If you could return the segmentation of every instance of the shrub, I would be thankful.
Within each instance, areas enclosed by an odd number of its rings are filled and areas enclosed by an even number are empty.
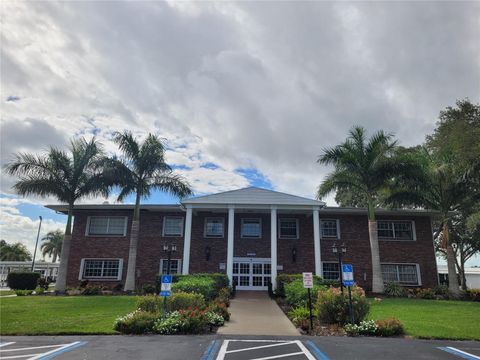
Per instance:
[[[162,313],[164,305],[164,298],[156,295],[146,295],[148,296],[143,296],[138,298],[136,305],[138,310],[145,312],[152,313]]]
[[[205,300],[202,294],[192,293],[178,292],[172,294],[167,301],[168,310],[171,311],[180,310],[190,308],[201,308],[205,307]]]
[[[102,291],[102,288],[98,286],[87,286],[81,291],[81,295],[101,295]]]
[[[358,325],[356,324],[347,324],[344,326],[345,332],[346,330],[347,335],[352,336],[364,335],[371,336],[376,335],[378,331],[378,327],[375,321],[373,320],[369,320],[367,321],[361,321]]]
[[[186,280],[186,279],[199,278],[207,278],[213,280],[215,289],[218,291],[222,288],[226,288],[229,287],[229,280],[227,275],[223,273],[198,273],[194,274],[187,274],[189,275],[176,274],[172,275],[172,282],[174,283]],[[161,281],[161,276],[157,277],[157,281],[160,285]]]
[[[211,311],[207,311],[205,314],[207,321],[208,324],[214,326],[223,326],[225,321],[225,319],[220,315],[215,312]]]
[[[174,311],[167,315],[167,317],[158,319],[155,323],[153,329],[158,333],[167,335],[180,333],[183,334],[196,334],[204,332],[208,324],[208,320],[205,311],[195,310],[180,310],[178,311]]]
[[[147,295],[150,294],[155,294],[157,293],[156,288],[157,287],[153,284],[144,284],[141,289],[141,294]]]
[[[86,288],[88,285],[89,284],[89,280],[87,279],[83,280],[82,279],[79,283],[79,288]]]
[[[465,296],[467,300],[474,301],[480,301],[480,289],[469,289],[465,292]]]
[[[13,290],[34,290],[37,286],[38,280],[40,277],[40,273],[30,272],[10,272],[7,276],[7,286]]]
[[[135,311],[124,316],[116,319],[114,325],[114,330],[124,334],[141,334],[150,333],[153,331],[153,327],[159,316],[157,314],[141,311],[143,310],[135,310]]]
[[[35,290],[35,294],[37,295],[41,295],[45,293],[45,289],[42,287],[37,287]]]
[[[303,280],[297,279],[285,285],[285,300],[290,306],[297,307],[308,306],[308,289],[303,287]],[[326,289],[326,287],[315,284],[311,290],[312,294],[312,302],[314,302],[316,295],[319,292],[317,291]]]
[[[230,288],[222,288],[218,293],[218,295],[216,299],[217,301],[221,302],[227,306],[227,307],[230,306],[231,290]]]
[[[230,314],[225,304],[215,301],[211,303],[210,303],[207,308],[207,311],[214,312],[219,315],[223,317],[225,321],[229,321],[230,317]]]
[[[210,300],[214,299],[216,292],[214,285],[214,280],[210,278],[204,277],[193,277],[189,278],[184,278],[177,282],[172,284],[172,292],[176,292],[197,293],[202,294],[206,300]]]
[[[423,289],[418,289],[416,293],[416,297],[422,299],[434,299],[435,297],[435,295],[434,291],[430,288],[427,288]]]
[[[27,296],[32,295],[33,291],[34,290],[28,290],[18,289],[20,290],[15,290],[15,294],[18,296]]]
[[[39,288],[41,288],[46,291],[48,289],[50,282],[48,279],[40,277],[37,282],[38,289]]]
[[[286,297],[285,289],[285,285],[294,281],[303,280],[303,274],[278,274],[277,277],[277,284],[276,295],[282,297]],[[313,275],[314,284],[319,285],[323,285],[328,287],[333,286],[340,286],[339,281],[333,280],[325,280],[318,276]]]
[[[377,320],[376,322],[377,328],[378,326],[377,334],[384,337],[395,336],[403,335],[405,333],[403,325],[400,321],[399,319],[393,318],[389,318],[385,319]]]
[[[384,292],[386,296],[395,297],[407,297],[408,293],[405,287],[402,286],[398,283],[394,282],[390,282],[385,285]]]
[[[342,325],[350,322],[349,298],[347,294],[342,295],[339,288],[331,288],[319,291],[318,295],[317,306],[318,316],[320,321],[331,324],[336,323]],[[368,313],[370,306],[365,296],[365,294],[362,288],[356,286],[352,288],[352,295],[353,311],[356,325],[363,321]]]
[[[305,330],[309,328],[310,315],[309,310],[307,307],[298,307],[288,312],[288,315],[292,322],[296,327],[299,327]],[[312,316],[316,316],[316,312],[312,310]]]

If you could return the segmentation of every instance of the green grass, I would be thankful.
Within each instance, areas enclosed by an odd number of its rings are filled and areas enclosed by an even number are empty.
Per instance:
[[[13,290],[0,290],[0,297],[2,296],[11,295],[15,294],[15,291]]]
[[[69,334],[115,334],[113,323],[116,318],[134,310],[137,297],[129,296],[29,296],[25,297],[4,298],[0,300],[0,316],[1,320],[0,335],[24,335]]]
[[[480,340],[480,302],[454,301],[410,299],[399,299],[387,298],[378,303],[372,302],[369,318],[375,320],[390,317],[399,318],[404,325],[407,335],[420,338]]]

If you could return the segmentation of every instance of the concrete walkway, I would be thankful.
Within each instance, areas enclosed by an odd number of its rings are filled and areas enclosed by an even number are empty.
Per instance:
[[[229,308],[231,315],[230,321],[225,323],[225,326],[219,328],[217,333],[224,335],[266,335],[289,336],[300,336],[299,332],[290,321],[279,307],[274,300],[270,299],[266,292],[254,291],[237,291],[235,298],[231,300],[231,305]]]

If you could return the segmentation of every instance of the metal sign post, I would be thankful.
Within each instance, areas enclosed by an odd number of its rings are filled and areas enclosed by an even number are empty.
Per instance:
[[[353,266],[350,264],[342,264],[342,269],[343,285],[347,287],[348,289],[349,302],[350,318],[352,324],[356,323],[355,322],[352,300],[351,288],[354,284],[353,275]]]
[[[313,329],[313,322],[312,307],[311,292],[311,288],[313,288],[313,274],[304,272],[303,275],[303,284],[305,289],[306,287],[308,292],[309,306],[310,327],[310,331],[314,330]]]

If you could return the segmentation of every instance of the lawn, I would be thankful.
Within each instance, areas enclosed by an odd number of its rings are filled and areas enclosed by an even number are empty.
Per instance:
[[[45,296],[27,296],[25,297],[18,297],[4,298],[0,300],[0,317],[1,321],[0,330],[0,335],[34,335],[57,334],[114,334],[113,323],[116,318],[135,309],[136,297],[130,296],[67,296],[63,297]]]
[[[3,296],[11,295],[15,294],[15,291],[11,290],[0,290],[0,297]]]
[[[378,319],[390,317],[395,317],[401,320],[405,327],[407,334],[418,338],[461,339],[480,340],[480,302],[455,301],[433,300],[405,299],[391,299],[387,298],[378,303],[372,302],[369,319]]]

